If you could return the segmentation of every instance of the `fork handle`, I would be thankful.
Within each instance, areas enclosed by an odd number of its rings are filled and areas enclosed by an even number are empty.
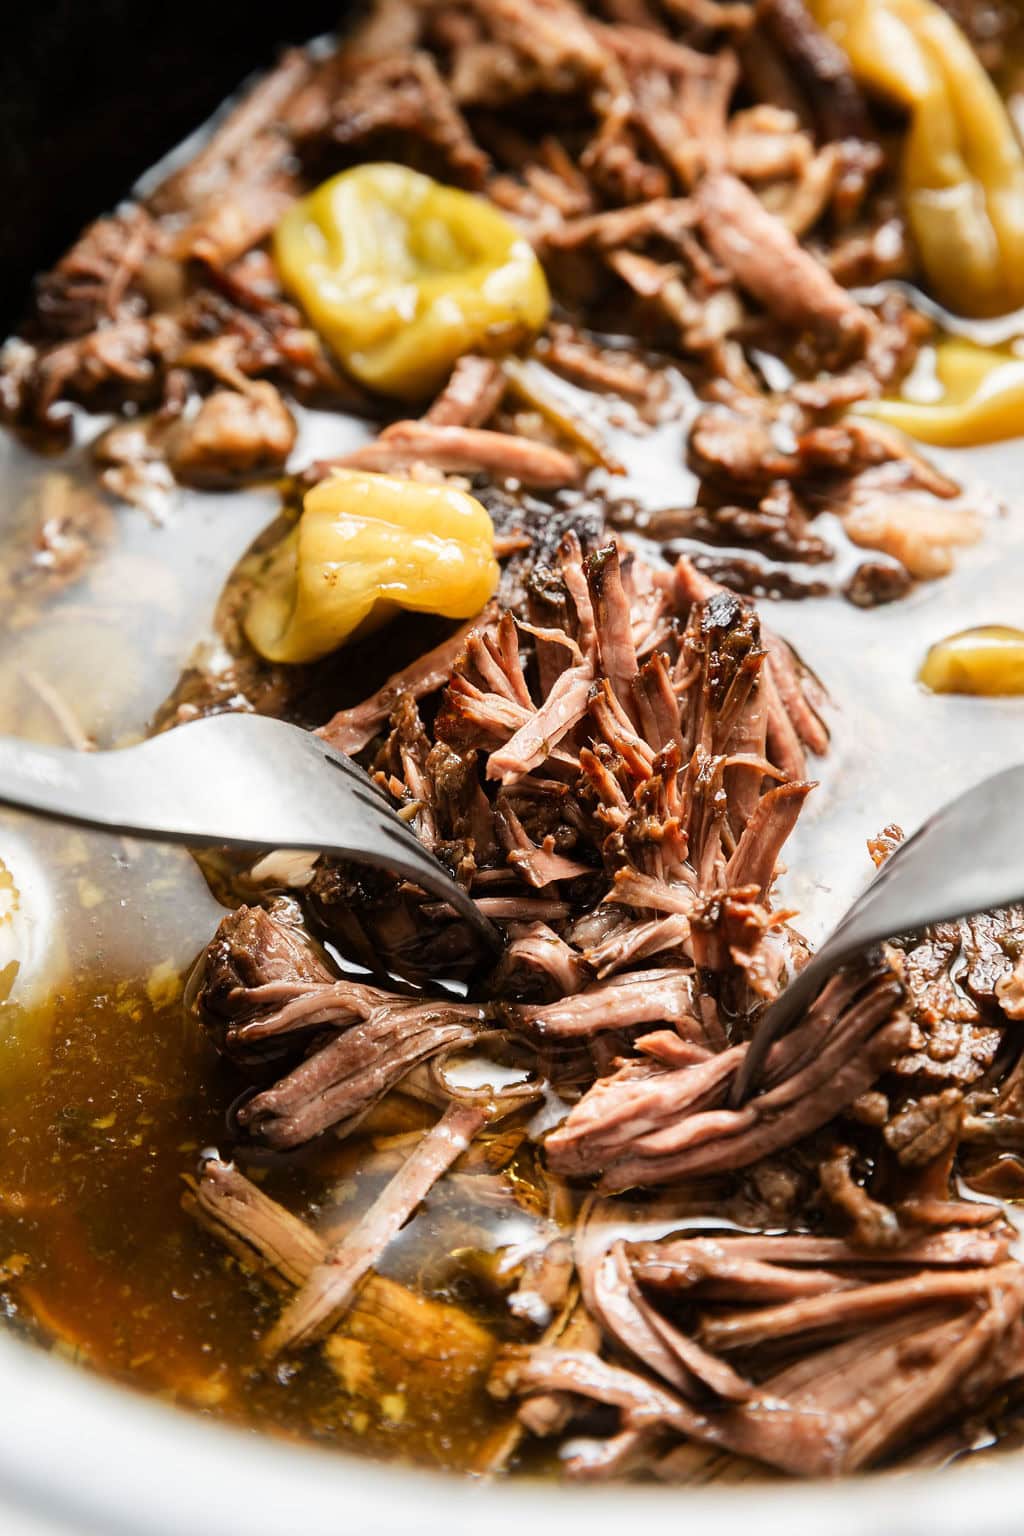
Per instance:
[[[112,831],[125,831],[123,812],[131,802],[119,790],[129,787],[118,785],[111,795],[112,779],[120,776],[104,768],[97,774],[94,754],[40,745],[8,736],[0,736],[0,804],[83,825],[107,827]],[[82,807],[98,805],[105,808],[85,812]]]
[[[198,773],[188,726],[121,750],[87,753],[0,736],[0,804],[87,828],[194,848],[230,845],[250,852],[265,851],[267,838],[254,838],[245,828],[246,785],[274,772],[255,752],[207,752],[202,773]],[[377,849],[331,836],[328,822],[303,825],[301,786],[292,785],[300,816],[285,846],[328,855],[395,872],[453,906],[495,952],[503,949],[503,937],[471,898],[398,822],[383,822]],[[322,757],[334,759],[350,774],[354,766],[311,736],[306,744],[313,776],[323,775]],[[173,795],[154,796],[151,768],[158,768],[157,782],[167,774],[167,757],[176,757]],[[272,730],[279,722],[267,722],[262,727]],[[371,787],[360,773],[366,792]]]

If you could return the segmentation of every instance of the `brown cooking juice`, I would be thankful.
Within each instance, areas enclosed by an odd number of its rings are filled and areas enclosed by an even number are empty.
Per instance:
[[[228,1111],[247,1081],[220,1058],[182,1011],[183,978],[222,911],[188,854],[0,814],[0,1100],[6,1131],[0,1170],[0,1290],[8,1320],[63,1355],[176,1402],[253,1425],[345,1443],[354,1449],[467,1469],[507,1416],[482,1387],[502,1310],[482,1289],[459,1283],[456,1264],[437,1262],[457,1246],[498,1244],[493,1212],[469,1212],[457,1187],[440,1190],[411,1222],[331,1351],[268,1367],[257,1346],[279,1306],[272,1291],[237,1265],[182,1209],[182,1195],[204,1149],[232,1147]],[[3,445],[16,489],[0,555],[0,582],[10,595],[0,629],[0,729],[44,741],[111,746],[137,739],[202,637],[235,557],[277,510],[273,492],[230,498],[191,496],[179,520],[154,522],[137,509],[108,504],[72,453],[59,466],[40,464],[10,441]],[[285,1158],[258,1157],[246,1170],[272,1196],[339,1231],[363,1211],[394,1168],[383,1120],[383,1133]],[[54,522],[84,538],[81,569],[55,580],[42,540]],[[377,650],[383,674],[415,639],[397,634]],[[513,1223],[520,1239],[532,1230],[531,1217],[512,1201]]]

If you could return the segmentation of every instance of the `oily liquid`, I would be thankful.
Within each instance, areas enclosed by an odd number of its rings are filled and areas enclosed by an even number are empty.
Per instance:
[[[195,1168],[201,1148],[225,1142],[226,1114],[240,1081],[182,1021],[180,998],[169,975],[149,989],[88,974],[55,998],[61,1022],[31,1093],[3,1107],[7,1141],[0,1201],[0,1263],[7,1314],[64,1354],[116,1378],[201,1411],[290,1434],[340,1441],[371,1453],[469,1469],[501,1417],[484,1390],[481,1371],[446,1380],[446,1364],[429,1357],[430,1335],[394,1363],[369,1355],[363,1379],[347,1384],[318,1349],[283,1364],[265,1363],[258,1344],[279,1310],[273,1292],[246,1274],[180,1210],[184,1174]],[[322,1216],[327,1209],[341,1230],[369,1203],[391,1169],[374,1172],[374,1147],[365,1139],[311,1158],[256,1164],[248,1170],[266,1192],[294,1209]],[[381,1270],[405,1286],[418,1280],[423,1254],[452,1242],[456,1228],[464,1245],[491,1241],[454,1200],[441,1195],[429,1201]],[[482,1302],[469,1341],[485,1366],[491,1332]],[[426,1289],[444,1302],[449,1277],[440,1268]]]
[[[397,1288],[376,1298],[393,1312],[352,1311],[364,1370],[353,1380],[351,1360],[311,1349],[295,1361],[267,1365],[258,1344],[281,1308],[275,1292],[245,1272],[182,1209],[181,1198],[205,1148],[234,1149],[227,1113],[248,1079],[220,1058],[182,1011],[183,979],[224,913],[188,853],[67,829],[0,811],[0,1111],[5,1131],[0,1159],[0,1310],[17,1330],[98,1372],[200,1411],[286,1434],[321,1439],[373,1454],[469,1470],[509,1417],[484,1391],[484,1369],[505,1311],[491,1295],[463,1283],[451,1250],[528,1238],[536,1223],[512,1200],[499,1235],[492,1211],[469,1206],[462,1182],[435,1193],[390,1249],[380,1270]],[[215,650],[208,628],[220,591],[239,555],[278,510],[272,489],[233,497],[190,495],[165,509],[161,521],[103,498],[80,451],[46,462],[6,438],[0,444],[6,498],[0,538],[0,731],[43,741],[116,747],[141,736],[198,645]],[[289,1157],[238,1160],[268,1194],[334,1233],[358,1217],[395,1168],[386,1121],[380,1133]],[[363,656],[348,686],[325,670],[326,701],[308,703],[318,718],[374,684],[421,649],[424,632],[399,626]],[[69,495],[97,546],[74,579],[61,584],[38,559],[38,532],[48,518],[67,516]],[[468,1308],[464,1348],[447,1363],[429,1355],[436,1328],[451,1338],[456,1305]],[[393,1308],[414,1290],[436,1306],[396,1320]],[[411,1335],[389,1349],[387,1328]]]

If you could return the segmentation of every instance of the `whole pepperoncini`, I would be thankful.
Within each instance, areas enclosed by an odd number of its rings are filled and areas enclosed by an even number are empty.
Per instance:
[[[904,391],[903,396],[864,402],[857,410],[884,421],[931,445],[959,447],[988,443],[1024,435],[1024,358],[1007,350],[982,347],[965,340],[951,339],[940,342],[934,351],[934,390],[931,398],[924,399]]]
[[[923,685],[933,692],[999,696],[1024,694],[1024,631],[1003,625],[990,625],[966,630],[953,635],[931,647],[918,676]]]
[[[484,507],[468,494],[449,486],[353,470],[339,470],[306,494],[297,526],[273,549],[256,575],[256,589],[245,618],[246,634],[259,653],[273,662],[300,663],[323,657],[357,633],[366,633],[401,608],[465,620],[479,611],[495,591],[499,571],[493,552],[493,525]]]
[[[934,0],[811,0],[812,13],[846,51],[857,77],[909,109],[911,120],[904,153],[903,182],[909,220],[930,286],[951,309],[968,314],[996,314],[1024,304],[1024,157],[1003,101],[962,31]]]
[[[276,226],[273,251],[281,278],[345,369],[367,387],[406,401],[423,400],[442,385],[458,357],[468,351],[505,352],[541,330],[551,305],[545,275],[530,245],[495,207],[476,197],[397,164],[381,163],[359,166],[333,177],[292,207]]]

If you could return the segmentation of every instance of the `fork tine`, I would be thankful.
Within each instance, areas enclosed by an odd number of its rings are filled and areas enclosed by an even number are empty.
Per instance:
[[[440,866],[407,825],[400,818],[384,792],[357,764],[323,744],[325,759],[346,773],[348,780],[345,791],[368,811],[382,834],[408,859],[415,863],[419,870],[434,881],[448,878]]]
[[[342,776],[344,795],[367,814],[354,835],[348,833],[344,844],[333,843],[325,836],[322,850],[360,862],[397,872],[450,903],[465,917],[492,948],[499,949],[504,945],[500,931],[480,912],[472,898],[452,878],[399,818],[385,793],[361,766],[316,735],[288,727],[307,751],[311,749]],[[245,732],[247,726],[231,724],[228,729]],[[232,717],[221,717],[221,730]],[[233,717],[248,723],[253,717]],[[271,723],[263,722],[262,728],[265,732]],[[280,723],[275,721],[272,729],[280,729]]]
[[[806,990],[808,1003],[816,990],[813,984],[802,989],[800,984],[804,977],[802,972],[766,1011],[756,1025],[746,1053],[734,1078],[729,1095],[729,1103],[732,1108],[739,1108],[750,1095],[762,1074],[769,1051],[777,1039],[786,1032],[805,1000],[801,994]]]
[[[311,732],[308,738],[325,760],[353,781],[368,787],[375,793],[382,796],[383,792],[365,769],[353,760],[322,741]]]
[[[346,792],[368,812],[367,837],[362,846],[362,858],[380,867],[396,870],[427,890],[449,902],[469,921],[493,949],[504,947],[501,933],[479,910],[471,896],[458,885],[399,817],[387,797],[357,765],[324,744],[320,744],[326,760],[346,772]],[[376,843],[370,841],[370,835],[377,839]]]
[[[498,929],[481,912],[472,898],[421,845],[413,834],[401,835],[405,830],[400,822],[381,821],[376,829],[384,846],[365,848],[366,861],[402,874],[418,885],[449,903],[468,920],[494,950],[503,948],[503,939]]]
[[[763,1066],[769,1048],[801,1009],[807,1006],[830,975],[841,963],[892,935],[1019,901],[1024,885],[1024,821],[1018,813],[1024,789],[1024,764],[1018,764],[983,780],[945,804],[893,852],[816,953],[760,1020],[729,1096],[734,1107],[742,1101]]]
[[[372,817],[383,812],[391,816],[396,815],[394,808],[381,792],[368,783],[349,780],[344,785],[345,794],[367,810]]]
[[[200,719],[120,751],[84,755],[0,736],[0,802],[82,825],[194,847],[229,845],[241,848],[297,847],[393,870],[452,904],[495,949],[503,944],[499,931],[398,817],[387,798],[360,766],[300,727],[264,716],[227,713]],[[334,776],[324,774],[324,763],[336,770]]]

